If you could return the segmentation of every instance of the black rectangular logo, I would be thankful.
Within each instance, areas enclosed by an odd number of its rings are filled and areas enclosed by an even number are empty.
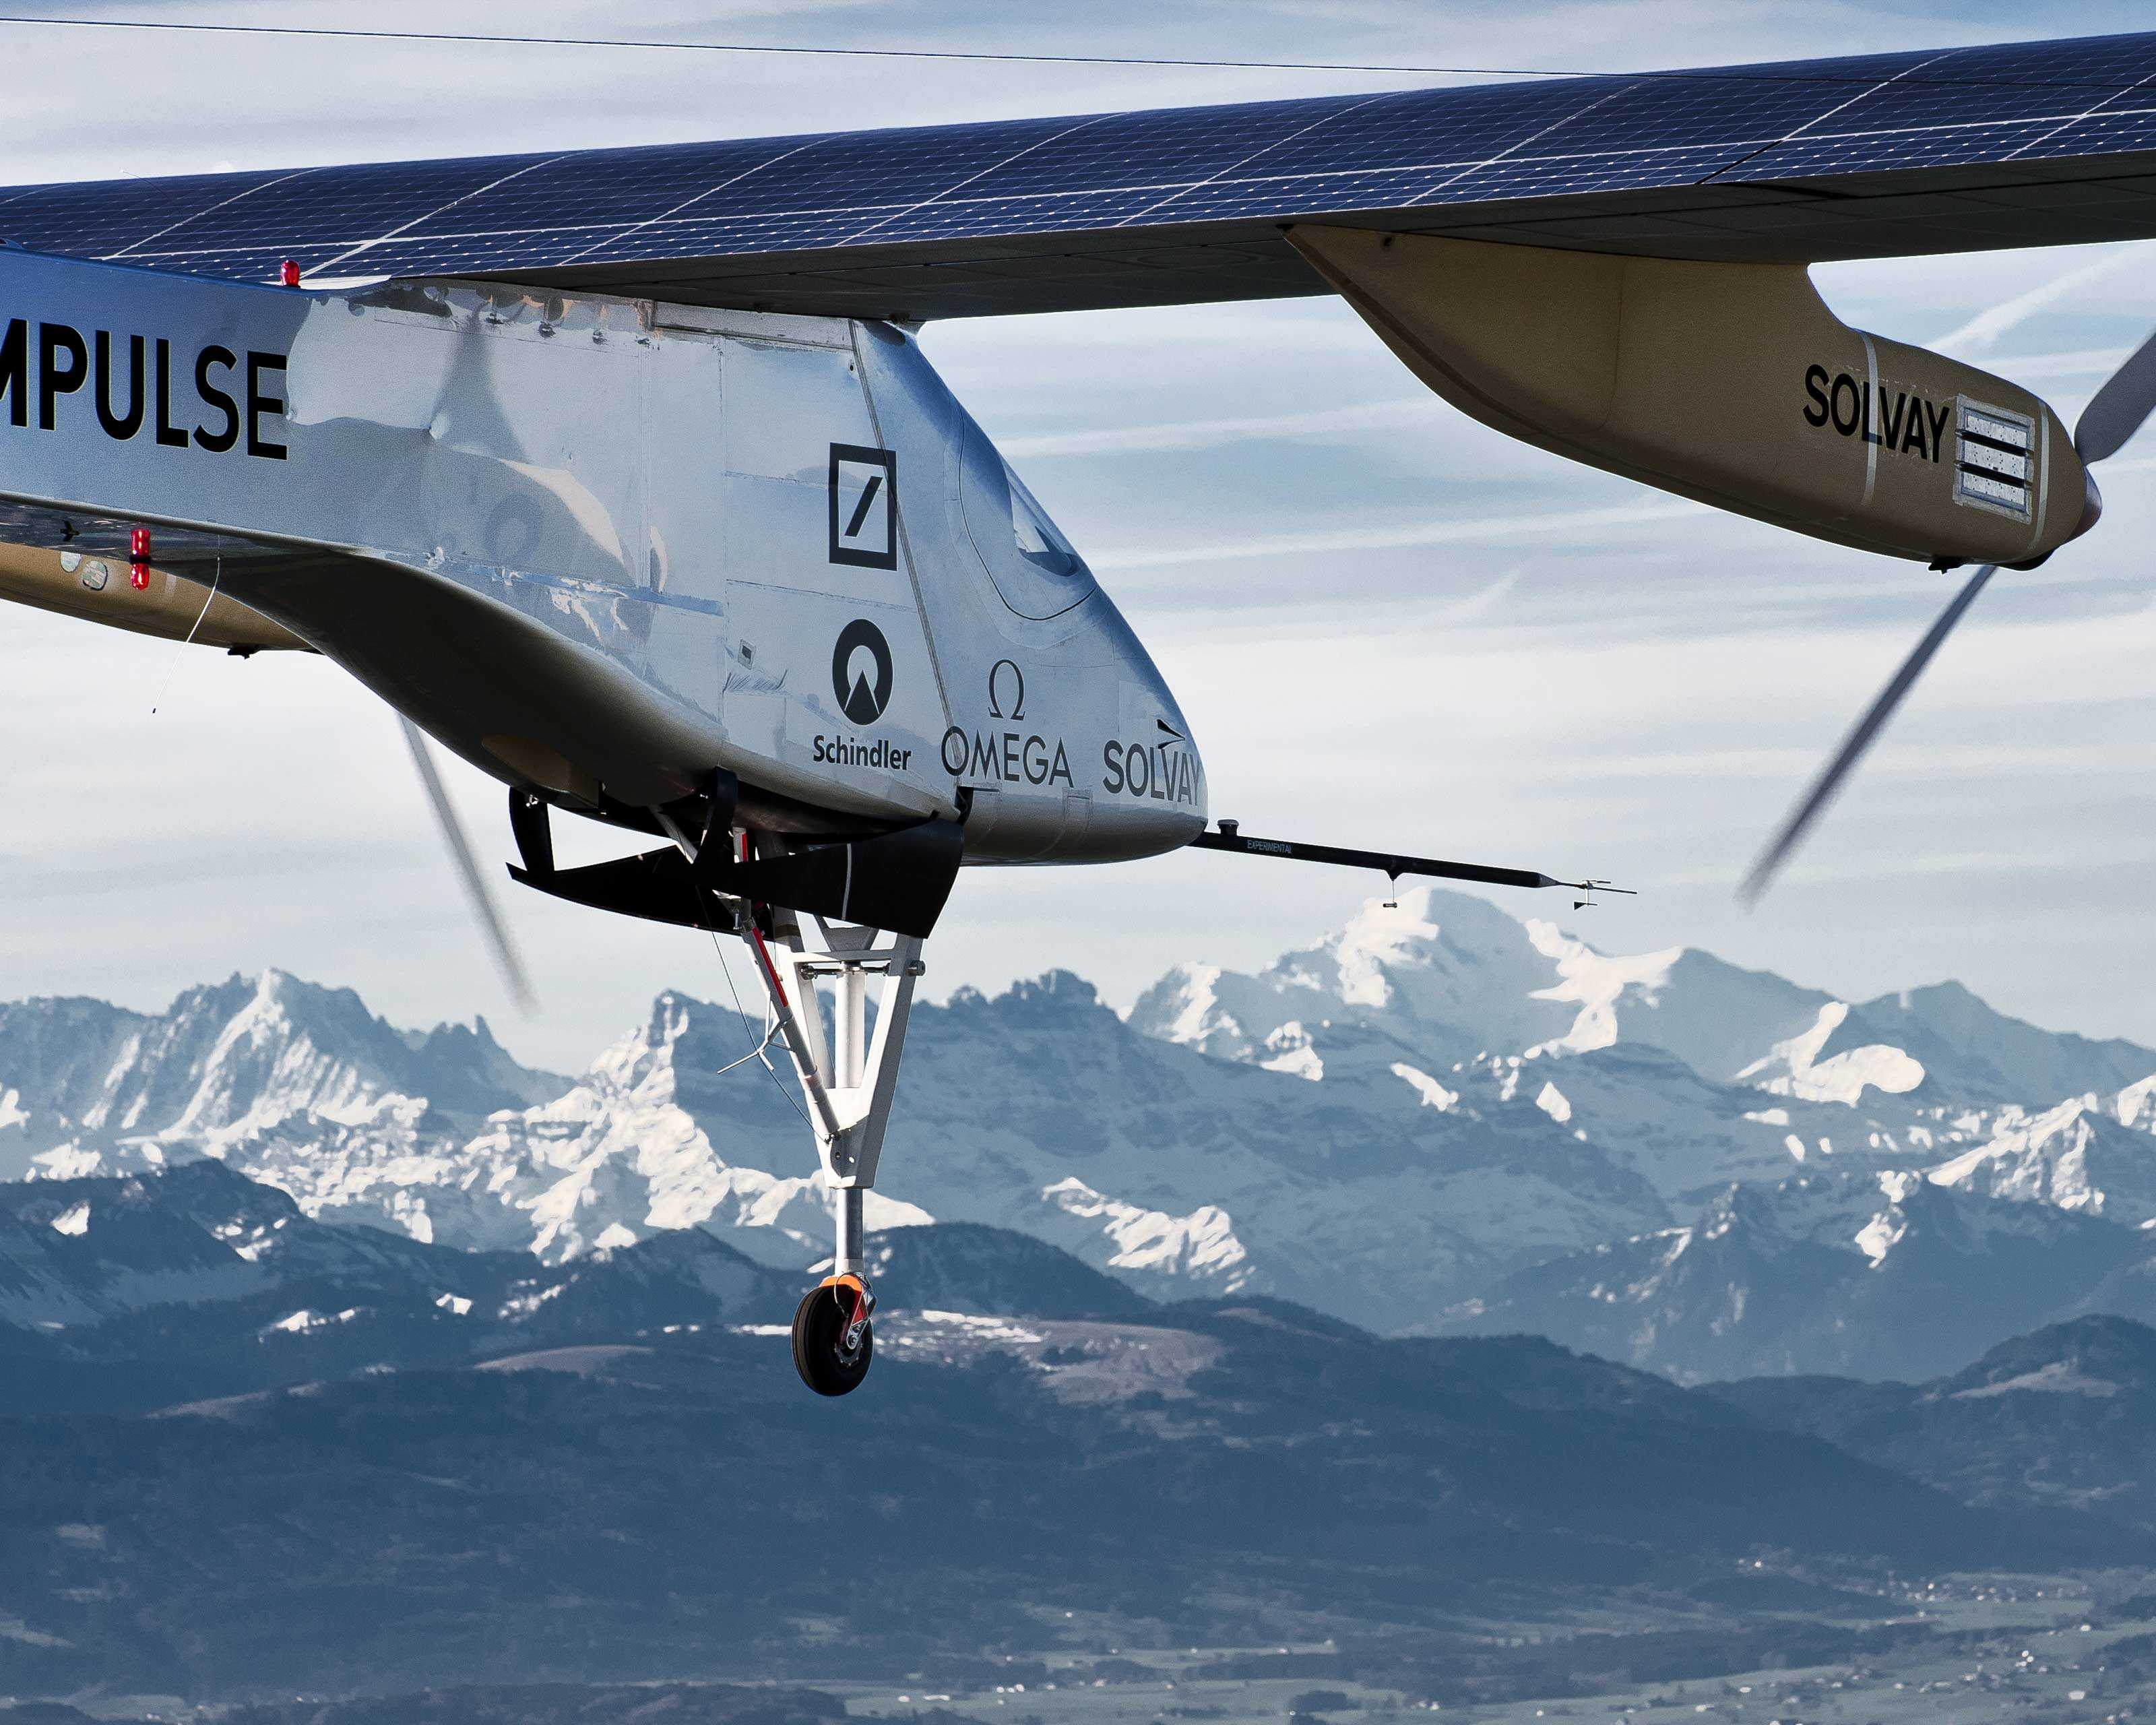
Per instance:
[[[829,558],[833,562],[891,570],[897,568],[896,479],[896,450],[833,443],[830,448],[829,477]]]

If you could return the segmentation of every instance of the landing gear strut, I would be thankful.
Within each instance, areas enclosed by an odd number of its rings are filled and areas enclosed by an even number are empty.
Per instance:
[[[808,1106],[825,1183],[836,1192],[835,1249],[829,1276],[802,1300],[792,1330],[793,1363],[808,1388],[829,1397],[847,1394],[862,1382],[874,1354],[870,1319],[875,1301],[867,1276],[863,1219],[864,1194],[872,1186],[891,1107],[916,981],[923,973],[921,938],[809,917],[817,937],[812,944],[795,912],[773,909],[746,928],[783,1041],[792,1060]],[[832,985],[833,1033],[827,1038],[816,991],[819,981]],[[872,1032],[868,1009],[870,980],[879,986]]]
[[[672,847],[567,870],[555,866],[547,801],[531,788],[512,788],[510,814],[522,863],[510,871],[521,882],[577,903],[742,937],[752,949],[773,1019],[806,1097],[825,1183],[836,1194],[836,1244],[829,1276],[800,1303],[793,1326],[793,1358],[803,1379],[821,1394],[845,1394],[862,1381],[873,1355],[870,1317],[875,1304],[864,1253],[863,1199],[873,1182],[891,1108],[925,936],[937,923],[963,856],[963,834],[958,822],[938,817],[860,839],[798,844],[734,827],[739,788],[732,772],[714,771],[700,798],[649,811]],[[829,985],[834,1026],[827,1036],[818,986]],[[871,980],[878,985],[872,1033],[868,1009]],[[896,932],[855,918],[896,924],[915,932]]]

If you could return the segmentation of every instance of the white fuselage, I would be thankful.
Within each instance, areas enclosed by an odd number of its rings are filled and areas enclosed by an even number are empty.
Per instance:
[[[904,331],[880,324],[703,310],[482,284],[391,283],[335,293],[239,286],[0,250],[0,495],[14,501],[0,539],[125,556],[131,528],[151,529],[156,560],[247,604],[341,663],[467,758],[506,781],[544,788],[570,805],[650,807],[693,790],[721,768],[798,829],[829,816],[879,823],[963,814],[968,861],[1108,860],[1174,849],[1204,828],[1204,772],[1182,714],[1128,624]]]

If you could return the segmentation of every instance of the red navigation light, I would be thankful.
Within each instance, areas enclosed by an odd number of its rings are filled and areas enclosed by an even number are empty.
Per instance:
[[[149,585],[151,536],[149,528],[138,526],[131,531],[131,583],[137,591],[146,590]]]
[[[296,288],[300,285],[301,275],[300,266],[295,259],[288,259],[282,260],[280,268],[280,280],[282,286],[288,288]]]

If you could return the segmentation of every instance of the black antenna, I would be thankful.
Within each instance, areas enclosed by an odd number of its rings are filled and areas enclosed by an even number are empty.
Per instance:
[[[1593,893],[1599,891],[1635,896],[1631,890],[1618,888],[1600,879],[1563,880],[1541,872],[1242,834],[1238,821],[1223,819],[1217,832],[1202,833],[1190,842],[1193,848],[1358,868],[1373,868],[1386,874],[1396,896],[1398,878],[1406,874],[1528,889],[1567,888],[1585,896],[1575,901],[1574,909],[1591,907]]]

